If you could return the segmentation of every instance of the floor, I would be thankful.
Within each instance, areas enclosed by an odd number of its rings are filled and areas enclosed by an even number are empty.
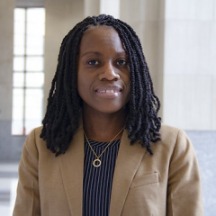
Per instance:
[[[9,163],[11,164],[0,164],[0,215],[3,216],[11,216],[14,204],[16,191],[18,176],[17,172],[18,168],[18,164],[13,164]]]

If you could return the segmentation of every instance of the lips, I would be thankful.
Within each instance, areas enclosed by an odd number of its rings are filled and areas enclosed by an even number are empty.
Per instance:
[[[122,92],[122,88],[118,86],[106,86],[108,87],[100,86],[102,87],[97,87],[95,90],[95,91],[98,96],[110,98],[114,98],[118,96],[120,96],[118,95]]]

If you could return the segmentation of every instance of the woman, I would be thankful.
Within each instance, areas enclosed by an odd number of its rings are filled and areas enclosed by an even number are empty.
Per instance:
[[[185,134],[180,130],[166,126],[161,126],[161,119],[157,116],[160,105],[158,98],[154,93],[151,79],[139,39],[133,29],[125,23],[110,16],[102,15],[95,17],[88,17],[74,27],[63,40],[60,50],[57,69],[52,84],[48,100],[47,112],[43,121],[43,127],[34,129],[28,137],[24,146],[19,169],[19,179],[16,202],[13,216],[27,216],[34,215],[53,216],[66,215],[104,216],[108,215],[115,216],[164,215],[199,216],[203,215],[200,191],[200,182],[197,163],[192,146]]]

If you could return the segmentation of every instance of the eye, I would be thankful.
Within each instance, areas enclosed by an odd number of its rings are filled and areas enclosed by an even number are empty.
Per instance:
[[[99,65],[99,61],[97,60],[92,59],[94,60],[90,60],[86,63],[89,65],[95,66]]]
[[[116,64],[119,66],[126,66],[127,65],[127,61],[124,59],[120,59],[116,61]]]

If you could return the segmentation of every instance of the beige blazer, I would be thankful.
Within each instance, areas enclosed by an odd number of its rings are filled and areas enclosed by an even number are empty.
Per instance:
[[[204,215],[203,210],[200,189],[200,180],[197,162],[192,145],[185,134],[180,130],[166,126],[162,126],[161,131],[162,138],[160,142],[153,144],[154,155],[150,156],[139,144],[130,145],[127,136],[127,131],[124,131],[121,141],[115,169],[112,190],[110,209],[110,216],[198,216]],[[17,191],[17,196],[13,216],[82,216],[82,194],[83,172],[84,150],[84,139],[82,126],[80,127],[74,139],[66,153],[57,157],[47,149],[44,142],[40,137],[41,128],[35,129],[28,137],[24,145],[19,168],[19,181]]]

